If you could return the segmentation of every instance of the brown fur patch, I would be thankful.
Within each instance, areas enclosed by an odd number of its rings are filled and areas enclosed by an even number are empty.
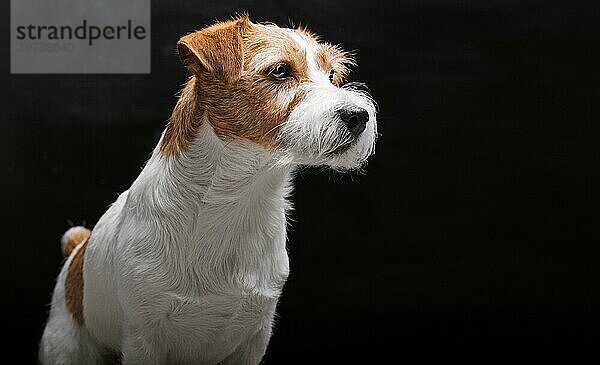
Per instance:
[[[178,53],[183,64],[195,75],[201,74],[206,72],[218,76],[222,81],[229,82],[234,81],[238,77],[242,67],[243,58],[242,49],[242,36],[245,31],[251,24],[247,16],[243,16],[236,19],[224,22],[218,22],[199,31],[189,34],[181,38],[178,43]]]
[[[184,151],[187,146],[192,142],[196,135],[201,124],[202,117],[200,112],[197,98],[196,81],[195,77],[191,77],[182,91],[170,118],[163,136],[160,147],[160,151],[166,155],[174,155]]]
[[[319,47],[316,52],[315,57],[316,57],[316,61],[320,68],[326,72],[327,72],[332,69],[331,68],[331,64],[324,48],[320,47]]]
[[[70,263],[65,281],[65,297],[67,310],[70,312],[75,323],[81,326],[84,326],[83,307],[83,270],[84,256],[88,241],[89,241],[89,236],[81,245],[79,249],[75,254]]]
[[[270,66],[280,63],[285,63],[290,66],[293,79],[299,82],[307,81],[308,77],[308,69],[305,51],[300,48],[290,33],[295,31],[290,29],[280,28],[274,25],[270,25],[254,24],[244,35],[244,72],[258,74],[263,73]]]
[[[242,50],[242,33],[244,29],[250,26],[250,21],[245,15],[240,18],[225,22],[219,22],[201,30],[187,35],[181,38],[178,43],[178,51],[182,64],[186,66],[192,75],[182,92],[170,118],[160,146],[161,152],[166,155],[174,155],[183,151],[196,136],[203,116],[199,108],[199,91],[196,78],[205,75],[212,75],[216,78],[215,82],[229,84],[237,79],[241,70],[243,57]]]
[[[200,78],[202,98],[200,104],[217,135],[224,139],[244,138],[269,148],[277,146],[276,136],[279,130],[279,124],[286,120],[291,111],[302,98],[304,93],[298,86],[307,80],[307,62],[304,54],[286,31],[275,26],[256,24],[246,30],[243,40],[244,65],[237,82],[229,84],[218,83],[210,74]],[[292,79],[281,81],[272,80],[267,74],[267,70],[278,63],[286,63],[290,68]]]
[[[332,83],[337,86],[341,86],[343,84],[349,73],[349,66],[355,65],[355,61],[350,54],[342,50],[337,46],[327,43],[319,43],[315,56],[317,63],[322,70],[328,73],[333,70],[334,73]]]

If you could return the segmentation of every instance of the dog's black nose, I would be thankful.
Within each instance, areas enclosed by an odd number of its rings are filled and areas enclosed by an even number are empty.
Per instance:
[[[338,110],[338,113],[341,119],[345,124],[348,129],[352,134],[355,138],[363,132],[365,128],[369,118],[369,114],[365,109],[355,106],[351,106],[349,107],[345,107]]]

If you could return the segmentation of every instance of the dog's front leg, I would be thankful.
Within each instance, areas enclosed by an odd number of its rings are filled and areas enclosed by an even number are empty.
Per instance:
[[[122,365],[157,365],[166,363],[166,359],[164,353],[161,352],[162,344],[157,343],[159,339],[152,335],[147,334],[137,326],[127,326],[122,343]]]
[[[271,335],[271,323],[268,323],[255,334],[240,344],[236,350],[218,365],[234,365],[238,364],[249,365],[255,365],[259,364],[266,351]]]

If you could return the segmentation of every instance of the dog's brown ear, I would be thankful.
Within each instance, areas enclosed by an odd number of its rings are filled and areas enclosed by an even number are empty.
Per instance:
[[[243,55],[242,38],[245,30],[251,26],[251,22],[247,16],[242,16],[237,19],[223,22],[219,22],[206,28],[187,35],[181,38],[177,44],[179,56],[183,65],[185,65],[193,75],[202,75],[202,73],[210,73],[215,75],[225,82],[231,82],[237,79],[241,72],[243,64]]]

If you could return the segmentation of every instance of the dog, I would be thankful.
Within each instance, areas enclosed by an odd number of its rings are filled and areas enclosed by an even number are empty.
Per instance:
[[[66,232],[61,241],[66,260],[57,279],[48,320],[40,344],[39,359],[42,364],[94,364],[113,363],[136,364],[259,364],[265,352],[271,336],[277,302],[290,269],[286,247],[286,216],[291,208],[289,201],[294,171],[301,165],[326,166],[342,172],[361,168],[373,153],[377,135],[375,101],[356,83],[344,83],[350,67],[356,65],[350,54],[335,45],[321,41],[306,28],[288,29],[268,23],[252,23],[246,15],[213,24],[182,37],[177,44],[179,56],[190,75],[156,148],[132,186],[118,197],[93,228],[73,227]]]

